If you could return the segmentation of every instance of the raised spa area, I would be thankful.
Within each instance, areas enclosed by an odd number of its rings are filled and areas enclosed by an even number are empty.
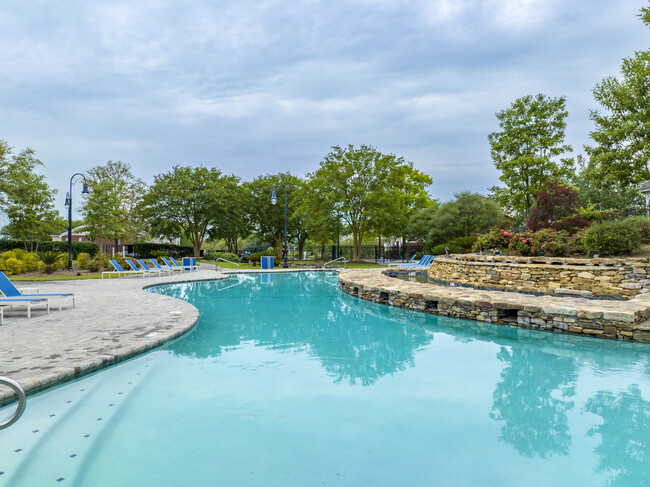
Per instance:
[[[444,258],[435,260],[422,282],[399,280],[413,270],[383,269],[322,272],[235,273],[220,279],[162,283],[146,290],[159,298],[184,300],[198,309],[198,322],[187,332],[152,349],[29,395],[26,413],[13,426],[0,431],[0,486],[224,486],[469,487],[484,486],[625,487],[650,485],[650,346],[647,333],[648,305],[639,265],[514,262]],[[0,408],[0,420],[16,409],[13,403]],[[622,286],[635,278],[642,287]]]

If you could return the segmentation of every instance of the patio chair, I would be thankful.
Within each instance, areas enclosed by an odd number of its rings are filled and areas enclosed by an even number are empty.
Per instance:
[[[0,299],[0,306],[8,306],[23,305],[27,306],[27,317],[31,319],[31,305],[36,303],[37,304],[46,304],[47,313],[49,314],[50,308],[48,299],[43,297],[39,298],[33,297],[19,297],[9,298],[5,297]],[[0,323],[1,324],[3,323],[4,317]]]
[[[55,298],[59,298],[59,310],[61,310],[62,302],[62,298],[71,296],[73,307],[75,307],[75,299],[73,293],[28,293],[24,294],[17,288],[13,284],[1,270],[0,272],[0,292],[7,298],[45,298],[43,299]]]
[[[387,265],[392,266],[396,266],[409,265],[412,263],[416,256],[416,254],[413,254],[409,261],[405,263],[390,263]]]
[[[162,272],[167,272],[171,275],[174,271],[183,270],[179,268],[172,268],[166,265],[167,266],[161,266],[156,260],[156,259],[151,258],[149,259],[153,266]]]
[[[167,259],[169,258],[162,257],[162,260],[166,263],[169,268],[173,270],[178,271],[184,272],[184,268],[179,266],[174,263],[176,262],[172,262],[171,258]]]
[[[427,254],[426,254],[416,263],[409,263],[399,265],[402,267],[412,267],[423,266],[431,257],[431,255]]]
[[[119,263],[115,260],[111,260],[109,261],[115,270],[113,271],[102,271],[102,280],[106,273],[110,279],[111,275],[117,274],[118,279],[121,274],[126,275],[134,275],[141,274],[144,278],[145,272],[139,269],[135,268],[135,270],[124,270]]]
[[[189,270],[193,271],[194,270],[198,270],[198,265],[195,264],[193,265],[178,264],[176,260],[172,257],[169,257],[169,258],[176,266],[186,268],[186,267],[190,269]]]
[[[141,259],[136,259],[136,260],[145,271],[149,273],[156,273],[161,276],[163,272],[167,272],[168,271],[165,271],[148,267],[146,263]],[[170,274],[172,272],[170,271],[169,271]]]

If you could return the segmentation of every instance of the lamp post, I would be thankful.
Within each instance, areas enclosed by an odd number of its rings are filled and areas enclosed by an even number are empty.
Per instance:
[[[287,188],[285,184],[281,183],[278,183],[273,186],[271,202],[274,206],[277,202],[276,191],[276,186],[280,185],[284,187],[285,193],[284,219],[284,234],[283,257],[283,261],[282,268],[288,268],[287,253],[288,255],[287,240]]]
[[[72,242],[71,240],[72,236],[72,187],[76,176],[80,176],[83,180],[82,194],[88,194],[89,192],[87,183],[86,179],[84,175],[80,173],[74,173],[70,180],[70,186],[69,191],[66,196],[65,205],[68,210],[68,270],[73,270],[72,261]]]

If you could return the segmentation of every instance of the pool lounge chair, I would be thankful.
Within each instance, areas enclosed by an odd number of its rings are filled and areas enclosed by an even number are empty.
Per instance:
[[[5,298],[0,298],[0,306],[11,306],[11,307],[19,305],[27,306],[27,317],[31,319],[31,304],[46,304],[47,313],[49,314],[50,310],[49,302],[47,298],[25,297],[21,297],[9,298],[3,297]]]
[[[115,260],[111,260],[109,261],[115,270],[113,271],[102,271],[102,280],[106,273],[110,279],[111,275],[117,275],[118,278],[121,275],[140,275],[145,276],[145,272],[139,269],[135,268],[137,270],[124,270],[119,263]]]
[[[184,268],[188,268],[191,271],[198,270],[198,265],[194,264],[195,265],[189,265],[181,264],[183,265],[178,264],[176,260],[173,257],[169,257],[169,258],[176,266]]]
[[[167,258],[163,257],[161,257],[164,262],[166,263],[169,268],[175,271],[185,272],[183,267],[180,267]]]
[[[416,256],[416,254],[413,254],[413,255],[408,262],[404,263],[390,263],[387,265],[392,266],[397,266],[408,265],[412,263]]]
[[[178,270],[182,270],[183,269],[178,269],[172,268],[168,266],[161,266],[156,260],[156,259],[151,258],[149,259],[153,266],[162,272],[167,272],[171,275],[174,271]]]
[[[171,275],[171,271],[165,271],[148,267],[146,263],[141,259],[136,259],[137,261],[144,270],[149,273],[156,273],[161,276],[163,272],[169,272]]]
[[[73,307],[75,307],[75,299],[73,293],[28,293],[24,294],[17,288],[13,284],[1,270],[0,273],[0,293],[7,298],[31,298],[42,299],[59,298],[59,310],[61,310],[62,304],[62,298],[67,297],[71,297]]]
[[[412,268],[416,267],[421,267],[426,266],[427,262],[430,262],[428,261],[434,257],[426,253],[417,263],[410,263],[402,264],[398,267]]]

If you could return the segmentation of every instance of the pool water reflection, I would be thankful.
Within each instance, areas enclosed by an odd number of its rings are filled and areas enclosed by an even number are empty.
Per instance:
[[[531,331],[434,316],[362,301],[339,292],[336,274],[311,272],[270,275],[240,275],[221,281],[165,285],[154,290],[192,302],[201,312],[200,322],[190,334],[154,352],[32,398],[23,420],[0,434],[0,485],[41,485],[62,478],[71,485],[86,485],[371,486],[605,486],[650,485],[650,346]]]

